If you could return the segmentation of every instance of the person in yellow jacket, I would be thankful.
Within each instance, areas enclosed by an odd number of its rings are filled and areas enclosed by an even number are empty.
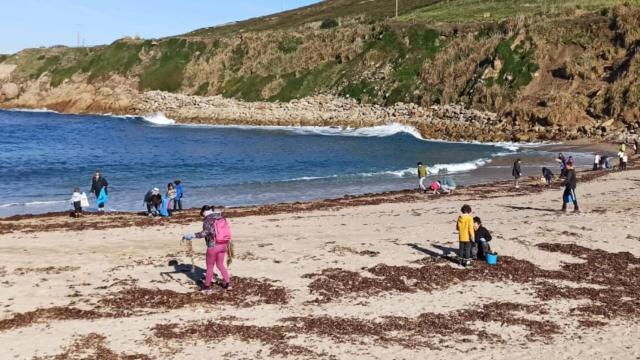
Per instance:
[[[465,204],[461,209],[462,214],[458,217],[456,229],[457,229],[459,236],[459,256],[461,259],[461,265],[465,266],[469,266],[471,261],[471,255],[475,234],[473,222],[473,217],[471,214],[472,210],[469,205]]]
[[[427,175],[428,175],[428,171],[426,167],[424,166],[422,162],[418,162],[417,165],[418,169],[419,185],[420,190],[424,193],[426,193],[427,189],[424,183],[424,181]]]

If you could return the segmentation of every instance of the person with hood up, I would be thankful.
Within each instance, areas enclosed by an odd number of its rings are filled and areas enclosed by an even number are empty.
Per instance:
[[[147,213],[149,217],[156,216],[158,213],[162,204],[162,197],[160,191],[157,187],[150,190],[145,194],[144,201],[147,209]]]
[[[108,189],[107,191],[108,184],[107,180],[102,176],[100,171],[97,169],[92,179],[92,184],[91,188],[89,192],[93,193],[97,200],[97,206],[99,212],[103,212],[106,203],[108,198]]]
[[[206,275],[202,292],[209,295],[212,291],[211,287],[213,279],[214,269],[215,265],[221,274],[223,279],[222,289],[230,289],[230,275],[224,263],[225,256],[230,245],[231,237],[228,223],[221,210],[217,209],[213,206],[206,205],[201,208],[200,214],[203,218],[203,224],[202,231],[200,232],[183,236],[183,240],[190,241],[194,238],[204,238],[207,247],[206,258]]]

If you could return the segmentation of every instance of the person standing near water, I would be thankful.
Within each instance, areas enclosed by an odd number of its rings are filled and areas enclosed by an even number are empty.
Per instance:
[[[515,188],[519,188],[519,179],[521,176],[522,175],[521,170],[521,160],[519,157],[514,163],[512,171],[512,174],[515,179]]]
[[[567,211],[567,203],[573,203],[574,207],[574,212],[580,212],[575,192],[576,187],[577,183],[576,173],[572,162],[568,162],[566,165],[566,170],[567,174],[565,179],[562,184],[566,187],[563,193],[563,202],[562,211]]]
[[[92,185],[90,191],[96,196],[97,202],[98,211],[104,211],[104,207],[106,202],[106,197],[108,194],[108,189],[107,191],[108,184],[107,180],[102,176],[100,171],[97,169],[92,179]]]
[[[419,186],[420,190],[422,190],[425,194],[427,190],[425,184],[424,186],[424,181],[428,173],[427,169],[426,168],[421,161],[417,163],[418,168]]]

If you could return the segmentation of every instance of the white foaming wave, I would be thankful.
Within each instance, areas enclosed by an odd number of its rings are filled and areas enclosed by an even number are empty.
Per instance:
[[[411,135],[420,140],[425,140],[417,130],[413,127],[397,123],[391,123],[391,124],[360,128],[323,127],[315,127],[311,126],[295,127],[284,127],[284,130],[288,130],[297,134],[304,135],[340,136],[363,137],[386,137],[401,133],[405,133]]]
[[[14,112],[23,112],[42,113],[51,113],[60,114],[59,112],[45,108],[37,108],[33,109],[27,108],[13,108],[11,109],[2,109],[4,110]]]
[[[155,125],[174,125],[176,124],[175,120],[168,118],[162,112],[159,112],[149,115],[139,117],[145,121],[146,121]]]
[[[400,178],[407,177],[412,177],[417,175],[417,168],[407,168],[407,169],[372,172],[339,175],[317,176],[308,176],[289,179],[276,181],[273,182],[290,182],[301,181],[320,180],[336,178],[355,178],[381,176],[389,175]],[[445,164],[438,164],[428,167],[429,174],[436,175],[445,168],[449,174],[454,173],[458,173],[471,171],[483,166],[491,162],[491,159],[479,159],[463,163]]]
[[[404,133],[409,134],[420,140],[425,140],[415,128],[410,126],[397,123],[361,128],[317,126],[290,126],[264,125],[223,125],[191,124],[179,124],[180,126],[191,127],[200,127],[228,129],[253,130],[281,131],[288,132],[300,135],[341,136],[354,137],[385,137],[394,135],[400,133]]]
[[[66,200],[54,200],[52,201],[37,201],[22,203],[14,203],[0,204],[0,208],[17,207],[27,207],[32,206],[49,205],[60,204],[69,202]]]

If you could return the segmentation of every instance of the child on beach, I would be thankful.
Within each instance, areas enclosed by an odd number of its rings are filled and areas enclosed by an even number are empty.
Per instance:
[[[214,269],[214,265],[217,267],[223,278],[222,289],[230,289],[230,276],[228,271],[224,264],[224,260],[231,242],[231,235],[228,223],[226,219],[223,215],[222,210],[213,206],[206,205],[201,208],[200,214],[203,218],[203,230],[200,232],[183,236],[183,240],[190,241],[194,238],[204,238],[207,247],[206,258],[206,263],[207,267],[205,280],[202,292],[210,295],[212,291],[211,286],[213,278]]]
[[[80,189],[76,186],[73,193],[70,201],[74,208],[73,216],[77,218],[81,216],[82,212],[82,194],[80,193]]]
[[[180,180],[176,179],[174,182],[175,186],[176,194],[173,205],[173,211],[182,210],[182,200],[181,202],[184,193],[183,186]]]
[[[428,171],[421,161],[417,163],[418,168],[419,186],[420,190],[424,192],[424,193],[428,192],[424,184],[424,181],[428,173]]]
[[[490,232],[482,225],[482,220],[478,217],[473,217],[474,229],[474,234],[477,246],[478,245],[477,258],[482,260],[486,259],[486,255],[490,253],[491,251],[489,243],[492,239]]]
[[[175,187],[173,183],[168,183],[167,188],[166,197],[168,198],[169,202],[169,204],[174,203],[175,199],[176,199],[177,193]]]
[[[471,251],[475,236],[475,231],[473,223],[473,218],[471,214],[472,210],[469,205],[466,204],[461,207],[461,214],[457,221],[456,230],[458,231],[459,241],[459,256],[461,261],[461,265],[468,266],[471,264]]]

